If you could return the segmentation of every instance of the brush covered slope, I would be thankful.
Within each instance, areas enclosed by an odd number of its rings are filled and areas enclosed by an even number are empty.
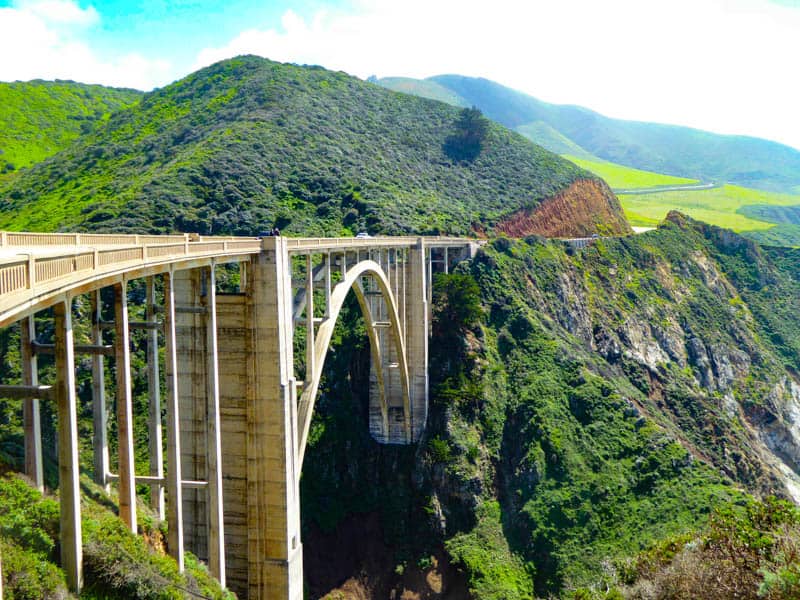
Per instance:
[[[613,119],[579,106],[550,104],[486,79],[452,75],[441,75],[419,81],[416,87],[411,79],[387,78],[378,81],[391,89],[427,96],[435,89],[439,98],[454,98],[453,104],[476,106],[490,118],[529,137],[532,141],[556,152],[586,158],[594,157],[635,168],[688,178],[730,183],[774,191],[791,192],[800,185],[800,151],[778,143],[752,137],[721,135],[685,127]],[[572,147],[565,146],[564,137]]]
[[[800,327],[794,317],[800,309],[800,252],[791,250],[768,251],[728,231],[694,222],[675,212],[658,230],[636,237],[600,241],[581,252],[534,237],[518,242],[499,237],[450,276],[440,276],[434,286],[434,327],[431,345],[431,410],[426,436],[417,449],[378,446],[369,439],[363,391],[368,373],[368,351],[353,323],[344,331],[332,358],[350,371],[347,379],[330,372],[319,401],[301,483],[306,547],[315,549],[306,571],[312,591],[332,597],[384,597],[432,577],[440,596],[419,583],[413,588],[421,597],[459,597],[462,587],[481,600],[544,597],[604,598],[607,588],[626,589],[625,565],[644,548],[682,535],[684,543],[704,529],[715,509],[747,503],[746,494],[776,494],[800,500],[800,390],[795,369],[800,362]],[[389,567],[378,577],[374,557],[338,559],[341,540],[355,537],[372,516],[380,525],[369,530],[382,532]],[[336,582],[329,572],[332,563],[351,570]]]
[[[130,106],[138,101],[142,93],[134,90],[113,88],[97,85],[90,85],[66,81],[46,81],[36,80],[28,82],[0,83],[0,178],[7,177],[23,168],[27,168],[64,149],[79,137],[91,131],[99,124],[107,120],[113,112]]]
[[[464,129],[463,112],[446,104],[394,93],[341,73],[277,63],[255,57],[241,57],[213,65],[167,87],[145,95],[138,105],[117,113],[102,126],[60,154],[31,169],[0,190],[0,228],[50,230],[69,227],[122,231],[188,231],[253,235],[270,226],[305,235],[339,235],[364,230],[386,233],[422,232],[463,234],[488,228],[514,210],[532,208],[581,181],[591,182],[597,192],[586,201],[605,202],[604,185],[598,178],[508,130],[488,122],[478,128],[477,152],[461,154],[458,141],[471,141]],[[614,222],[606,225],[621,233],[629,230],[617,203]]]

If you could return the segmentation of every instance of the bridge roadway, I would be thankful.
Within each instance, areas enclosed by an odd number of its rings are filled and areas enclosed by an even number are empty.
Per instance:
[[[120,517],[132,532],[137,532],[136,484],[151,486],[151,507],[169,522],[168,550],[183,570],[183,551],[190,550],[206,561],[213,575],[243,598],[303,598],[302,547],[300,540],[299,479],[313,408],[336,319],[350,290],[354,293],[364,317],[371,350],[369,402],[369,431],[379,443],[408,444],[420,439],[427,416],[430,298],[433,274],[475,254],[477,240],[432,237],[327,238],[167,236],[0,232],[0,326],[20,326],[22,380],[0,384],[0,397],[21,399],[25,432],[25,471],[39,487],[44,489],[39,411],[40,399],[56,403],[61,517],[61,560],[71,590],[78,593],[83,581],[80,512],[75,353],[91,355],[94,479],[107,490],[117,483]],[[130,343],[131,330],[146,331],[150,470],[146,476],[135,474]],[[115,390],[119,473],[110,472],[106,388]],[[144,278],[144,321],[129,320],[129,282]],[[53,340],[40,340],[34,317],[46,308],[53,308]],[[55,381],[40,384],[37,355],[55,355]],[[91,337],[75,344],[73,320],[89,316]],[[216,278],[221,268],[238,280],[237,290],[220,293]],[[105,355],[115,357],[114,384],[107,387]],[[295,332],[303,342],[299,373],[295,373]],[[166,388],[164,432],[160,392]],[[158,360],[160,340],[164,345],[163,375]],[[167,459],[162,454],[162,435],[166,435]]]

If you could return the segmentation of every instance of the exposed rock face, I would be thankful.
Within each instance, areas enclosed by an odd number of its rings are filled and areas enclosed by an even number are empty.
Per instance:
[[[549,237],[585,237],[596,233],[610,235],[628,234],[632,233],[616,197],[604,181],[592,179],[583,179],[575,182],[565,190],[554,196],[543,201],[534,209],[524,209],[511,214],[495,226],[495,230],[511,237],[522,237],[533,234]]]

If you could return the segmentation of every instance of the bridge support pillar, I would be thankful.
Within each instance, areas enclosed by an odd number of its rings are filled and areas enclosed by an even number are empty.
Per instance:
[[[404,304],[407,318],[406,347],[409,376],[409,390],[411,405],[411,419],[412,441],[418,441],[426,425],[428,406],[428,346],[429,314],[425,251],[424,240],[420,238],[416,246],[409,250],[405,278],[406,283]]]
[[[25,399],[23,405],[25,471],[34,483],[39,491],[44,492],[44,484],[39,399]],[[32,315],[21,321],[21,350],[23,385],[38,386],[38,360],[32,349],[32,345],[36,338],[35,325],[35,317]]]
[[[71,592],[80,593],[83,583],[82,549],[78,449],[77,414],[77,403],[71,308],[71,299],[54,305],[55,329],[55,356],[56,376],[55,395],[58,417],[58,449],[61,565],[66,574],[67,583]]]
[[[285,239],[276,236],[263,239],[263,252],[253,260],[249,284],[250,288],[247,325],[249,329],[247,411],[247,506],[249,579],[248,598],[303,600],[302,546],[300,536],[299,474],[297,430],[297,395],[293,369],[292,329],[293,325],[293,302],[289,258]]]

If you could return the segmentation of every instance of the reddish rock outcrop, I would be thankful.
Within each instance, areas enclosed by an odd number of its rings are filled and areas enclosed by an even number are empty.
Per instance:
[[[495,231],[513,237],[522,237],[533,234],[549,237],[587,237],[595,233],[603,235],[621,235],[633,233],[626,220],[618,200],[604,181],[593,179],[582,179],[575,182],[565,190],[556,195],[546,199],[533,209],[523,209],[509,215],[494,227]]]

